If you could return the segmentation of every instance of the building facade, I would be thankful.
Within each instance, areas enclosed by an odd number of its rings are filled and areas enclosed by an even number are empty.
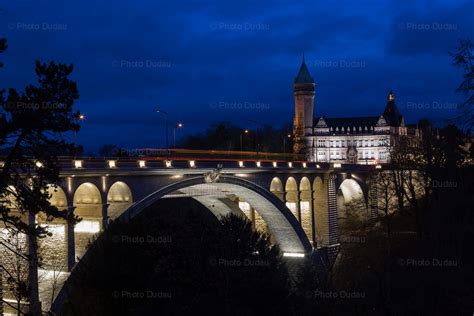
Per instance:
[[[418,134],[416,127],[406,127],[404,118],[400,113],[395,103],[395,97],[392,91],[389,92],[385,109],[377,116],[329,118],[322,116],[314,117],[315,82],[306,65],[303,57],[302,63],[294,82],[295,114],[293,124],[293,131],[295,139],[294,148],[294,153],[305,153],[308,161],[319,162],[332,162],[364,164],[371,164],[388,163],[390,159],[390,149],[397,137],[409,134]]]

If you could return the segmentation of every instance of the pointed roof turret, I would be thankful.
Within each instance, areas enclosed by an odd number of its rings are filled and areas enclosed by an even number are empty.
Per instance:
[[[297,75],[294,81],[294,83],[299,84],[311,83],[314,84],[314,80],[310,73],[306,64],[304,55],[303,53],[302,63],[299,70]]]
[[[398,109],[395,103],[395,98],[394,94],[392,90],[390,90],[388,95],[388,99],[383,115],[389,126],[396,127],[400,126],[403,120],[403,118]]]

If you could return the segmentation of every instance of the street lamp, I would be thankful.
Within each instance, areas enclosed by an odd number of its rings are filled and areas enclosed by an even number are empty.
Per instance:
[[[76,117],[79,122],[83,121],[87,118],[86,117],[84,114],[80,113],[78,113]],[[77,135],[77,131],[74,131],[74,144],[76,143]]]
[[[86,117],[84,114],[80,113],[78,113],[76,117],[79,122],[83,121],[87,118]],[[77,140],[77,130],[75,130],[74,133],[74,139],[73,141],[75,147]],[[74,150],[74,157],[76,157],[76,150]]]
[[[291,139],[292,134],[291,136],[291,134],[287,134],[286,137],[283,138],[283,152],[286,153],[286,142],[287,138],[290,139]]]
[[[240,136],[240,150],[242,153],[243,149],[243,135],[241,131]],[[247,130],[246,128],[243,132],[246,134],[250,133],[249,132],[248,128]]]
[[[184,126],[185,125],[181,122],[177,123],[174,127],[174,148],[176,148],[176,130],[179,128],[183,128]]]
[[[155,111],[164,115],[165,124],[166,144],[166,151],[168,152],[169,147],[168,136],[168,113],[165,111],[158,109]]]
[[[264,125],[258,122],[253,120],[249,120],[249,122],[251,122],[255,124],[256,125],[255,132],[255,137],[256,149],[257,159],[258,161],[259,151],[258,134],[258,127],[259,125],[263,126]]]

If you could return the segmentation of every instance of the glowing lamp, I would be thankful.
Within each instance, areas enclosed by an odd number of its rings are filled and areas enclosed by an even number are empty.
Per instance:
[[[73,161],[74,165],[74,168],[79,169],[77,168],[81,168],[83,167],[82,162],[82,160],[75,160]]]
[[[305,254],[303,253],[296,253],[288,252],[284,252],[283,255],[283,257],[291,257],[304,258],[305,256]]]

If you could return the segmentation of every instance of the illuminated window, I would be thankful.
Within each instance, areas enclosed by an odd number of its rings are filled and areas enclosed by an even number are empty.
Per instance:
[[[82,165],[82,160],[74,160],[74,167],[77,168],[82,168],[83,164]]]
[[[277,162],[273,162],[273,167],[277,168],[276,167],[278,166],[278,163]]]
[[[189,166],[192,168],[196,167],[195,161],[194,160],[190,160],[192,161],[189,161]]]
[[[165,167],[168,168],[172,167],[172,161],[170,160],[165,160]]]
[[[139,159],[138,164],[140,168],[145,168],[146,166],[146,161],[144,160],[140,160]]]
[[[256,164],[257,167],[261,167],[261,162],[259,161],[257,161]]]
[[[244,162],[243,161],[239,161],[239,163],[238,161],[239,167],[244,167]]]
[[[116,168],[116,161],[114,160],[109,160],[108,163],[108,167],[111,168]]]

